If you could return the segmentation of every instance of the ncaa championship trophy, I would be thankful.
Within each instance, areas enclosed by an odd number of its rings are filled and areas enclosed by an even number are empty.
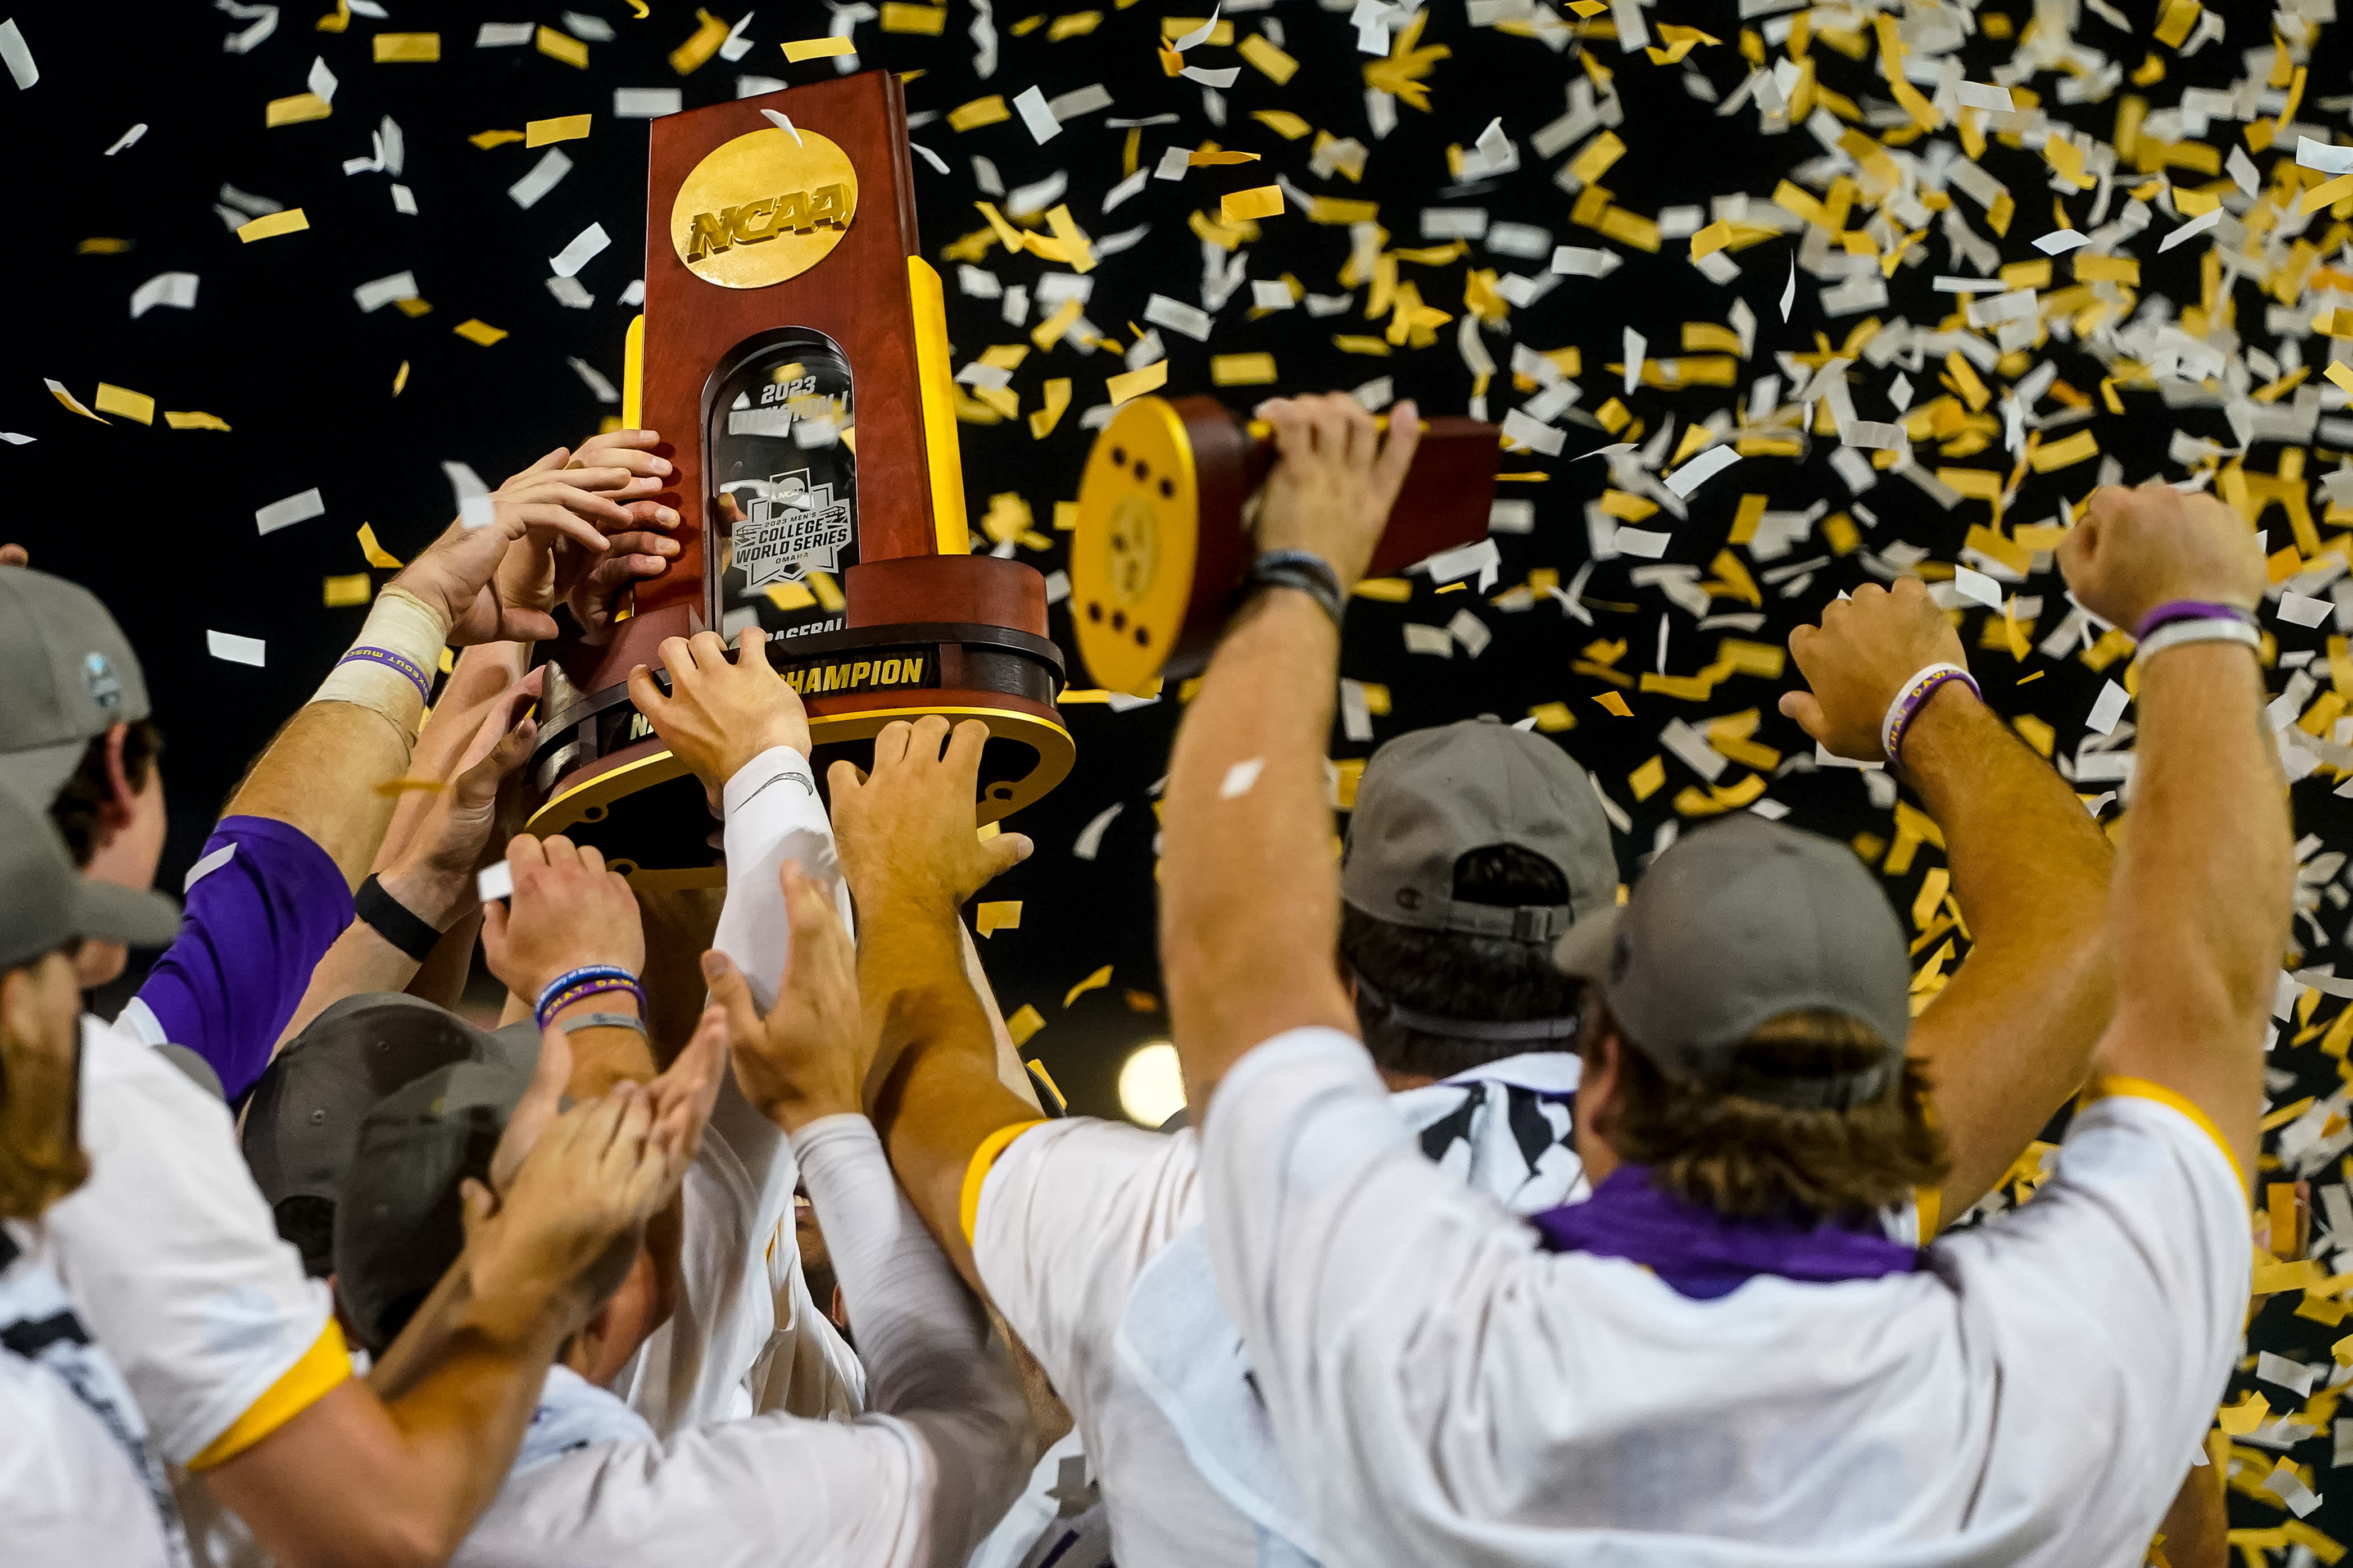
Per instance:
[[[658,646],[666,637],[759,626],[770,633],[767,659],[806,700],[818,780],[837,757],[862,763],[886,723],[932,713],[988,722],[978,815],[992,822],[1043,796],[1070,773],[1074,747],[1054,705],[1064,661],[1049,637],[1044,579],[1026,563],[969,553],[941,280],[920,251],[900,81],[875,70],[652,121],[644,310],[629,330],[624,424],[662,433],[681,551],[661,577],[636,585],[632,611],[596,644],[575,634],[549,650],[529,830],[591,844],[645,890],[723,885],[725,873],[701,786],[629,701],[628,671],[645,663],[667,689]]]

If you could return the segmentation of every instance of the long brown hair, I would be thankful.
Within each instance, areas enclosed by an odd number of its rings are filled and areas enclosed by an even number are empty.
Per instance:
[[[79,1025],[73,1047],[60,1056],[33,1040],[22,1039],[0,1023],[0,1218],[31,1221],[89,1178],[90,1163],[79,1140]],[[28,964],[0,972],[0,985],[21,974],[28,984],[39,984]]]
[[[1602,1038],[1617,1036],[1620,1092],[1597,1129],[1623,1161],[1648,1166],[1660,1189],[1726,1215],[1794,1217],[1864,1215],[1909,1199],[1916,1188],[1939,1184],[1951,1168],[1946,1141],[1928,1118],[1929,1080],[1921,1066],[1907,1058],[1900,1077],[1877,1099],[1844,1110],[1792,1109],[1716,1089],[1663,1069],[1629,1041],[1598,996],[1591,998],[1578,1043],[1590,1066]],[[1868,1026],[1843,1014],[1810,1009],[1781,1015],[1762,1025],[1738,1049],[1735,1061],[1745,1073],[1795,1077],[1869,1067],[1884,1045]]]

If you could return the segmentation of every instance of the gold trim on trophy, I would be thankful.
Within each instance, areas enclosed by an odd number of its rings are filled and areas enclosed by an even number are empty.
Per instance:
[[[815,131],[800,130],[797,138],[773,126],[732,139],[710,152],[679,187],[670,219],[671,239],[681,262],[705,281],[725,288],[750,289],[770,286],[807,271],[828,255],[854,220],[858,197],[857,173],[842,148]]]

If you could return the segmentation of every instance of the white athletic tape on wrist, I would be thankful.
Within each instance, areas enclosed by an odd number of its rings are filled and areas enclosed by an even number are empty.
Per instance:
[[[337,664],[310,700],[346,702],[379,712],[413,741],[427,701],[418,683],[419,675],[428,688],[448,630],[442,618],[407,591],[389,586],[376,598],[352,653]],[[418,676],[404,671],[394,660],[405,661]]]

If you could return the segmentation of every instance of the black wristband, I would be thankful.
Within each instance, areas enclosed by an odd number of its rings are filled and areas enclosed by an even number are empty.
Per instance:
[[[1324,608],[1336,627],[1341,626],[1345,605],[1335,570],[1326,561],[1310,552],[1299,550],[1277,550],[1256,556],[1246,574],[1244,596],[1261,587],[1282,586],[1306,593]]]
[[[366,877],[353,896],[354,913],[397,950],[420,963],[429,957],[443,934],[402,904],[383,888],[376,874]]]

